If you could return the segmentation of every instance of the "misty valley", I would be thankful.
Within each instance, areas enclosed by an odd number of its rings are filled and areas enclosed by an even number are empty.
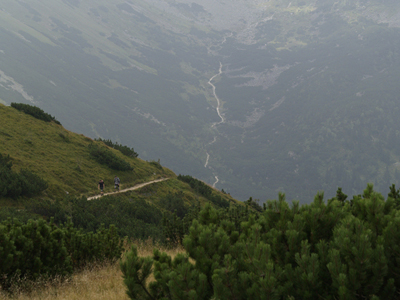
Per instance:
[[[400,291],[400,104],[400,2],[391,0],[18,0],[2,0],[0,11],[0,299],[144,299],[189,299],[362,300],[399,299]]]
[[[394,1],[365,0],[332,2],[320,0],[286,1],[235,1],[187,0],[105,1],[52,0],[8,1],[3,2],[0,13],[0,98],[2,103],[20,102],[35,105],[56,116],[67,129],[95,138],[110,139],[135,148],[142,159],[157,160],[177,173],[190,174],[243,201],[251,197],[264,201],[276,198],[279,192],[284,192],[288,199],[308,203],[318,191],[324,191],[326,198],[333,197],[339,186],[348,194],[357,194],[371,182],[379,192],[385,193],[390,185],[399,179],[399,77],[400,49],[399,18],[400,6]]]

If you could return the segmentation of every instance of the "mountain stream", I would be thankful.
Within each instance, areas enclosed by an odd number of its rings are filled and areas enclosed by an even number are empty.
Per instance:
[[[211,77],[208,82],[209,85],[211,85],[213,91],[213,95],[217,102],[217,106],[216,109],[217,113],[221,120],[221,121],[213,123],[210,128],[216,128],[214,127],[225,122],[225,120],[223,116],[220,111],[221,109],[221,102],[216,93],[216,88],[214,84],[212,82],[213,79],[221,74],[222,74],[222,63],[220,62],[219,72]],[[204,166],[206,169],[209,163],[210,155],[207,151],[206,151],[207,156],[206,161]],[[213,184],[214,188],[219,181],[219,180],[218,176],[214,174],[214,176],[216,180]],[[214,140],[211,142],[206,145],[210,145],[217,141],[217,136],[214,136]]]

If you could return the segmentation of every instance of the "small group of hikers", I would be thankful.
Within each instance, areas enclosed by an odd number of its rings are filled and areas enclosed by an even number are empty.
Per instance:
[[[119,192],[120,186],[120,179],[116,176],[118,175],[115,175],[114,180],[114,190]],[[98,188],[101,192],[101,195],[105,194],[104,193],[103,191],[105,187],[105,184],[103,180],[101,179],[98,184]]]

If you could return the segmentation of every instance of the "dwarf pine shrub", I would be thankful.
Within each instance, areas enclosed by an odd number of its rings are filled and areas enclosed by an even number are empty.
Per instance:
[[[52,219],[48,224],[44,219],[35,220],[31,220],[26,223],[21,223],[14,219],[9,219],[0,223],[0,288],[4,289],[8,289],[12,284],[20,279],[34,280],[40,277],[68,276],[75,270],[83,267],[91,262],[114,261],[120,258],[123,248],[123,241],[120,239],[114,226],[110,226],[109,229],[102,227],[94,233],[92,232],[86,233],[74,227],[70,220],[64,225],[56,226]]]
[[[89,149],[89,152],[92,158],[93,158],[99,163],[105,165],[114,170],[125,171],[132,171],[133,169],[128,162],[127,162],[114,154],[114,153],[107,149],[96,144],[92,143],[88,145]]]
[[[61,125],[61,123],[52,116],[44,111],[38,107],[32,105],[20,103],[11,103],[11,107],[12,107],[20,111],[30,115],[36,118],[37,119],[42,120],[46,122],[50,122],[52,121],[56,123],[57,124]]]
[[[300,206],[298,202],[289,205],[281,193],[278,200],[268,201],[262,212],[247,209],[247,215],[237,218],[237,211],[233,214],[228,210],[216,210],[209,205],[204,208],[193,222],[182,243],[188,255],[180,255],[172,259],[169,255],[155,250],[152,257],[138,257],[134,248],[120,265],[130,299],[274,299],[278,300],[291,299],[353,299],[397,299],[400,292],[400,266],[398,258],[400,253],[400,215],[395,200],[390,196],[385,200],[381,194],[374,192],[371,184],[363,193],[350,200],[339,190],[339,197],[324,201],[322,193],[316,195],[312,203]],[[145,281],[152,275],[156,278],[151,283]]]
[[[126,156],[130,157],[134,157],[134,158],[138,157],[138,153],[134,151],[134,149],[129,147],[125,145],[120,144],[116,142],[115,143],[110,139],[107,140],[99,138],[94,140],[101,141],[108,146],[115,149],[120,151],[120,152]]]
[[[221,208],[225,208],[229,207],[229,202],[221,197],[220,195],[213,193],[213,192],[212,188],[203,182],[189,175],[183,175],[179,174],[177,178],[177,179],[189,184],[197,193],[203,196],[213,203],[216,206]]]
[[[158,241],[163,241],[162,218],[163,214],[159,208],[143,199],[139,198],[129,199],[116,195],[111,196],[104,196],[94,201],[89,201],[84,197],[79,197],[68,196],[61,200],[52,201],[40,200],[32,200],[28,206],[26,211],[31,213],[40,215],[47,219],[54,218],[55,224],[63,224],[71,217],[75,227],[80,228],[85,232],[96,231],[100,228],[102,223],[107,227],[113,224],[118,228],[117,232],[121,238],[126,236],[131,239],[138,240],[151,238]]]
[[[21,196],[33,196],[38,194],[47,189],[48,185],[46,181],[37,175],[28,170],[23,169],[18,173],[12,171],[12,163],[11,159],[9,155],[4,155],[0,154],[0,197],[10,197],[15,199]]]

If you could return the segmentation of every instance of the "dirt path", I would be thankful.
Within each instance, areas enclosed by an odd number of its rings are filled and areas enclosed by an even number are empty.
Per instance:
[[[154,180],[151,181],[139,184],[136,185],[132,187],[120,190],[119,194],[120,193],[126,192],[128,191],[135,190],[154,183],[164,181],[170,179],[168,178],[164,178],[160,179]],[[88,201],[91,200],[97,199],[101,197],[101,195],[95,195],[97,196],[88,197],[87,199]],[[116,192],[108,192],[110,193],[105,193],[104,196],[114,194],[116,194]]]

